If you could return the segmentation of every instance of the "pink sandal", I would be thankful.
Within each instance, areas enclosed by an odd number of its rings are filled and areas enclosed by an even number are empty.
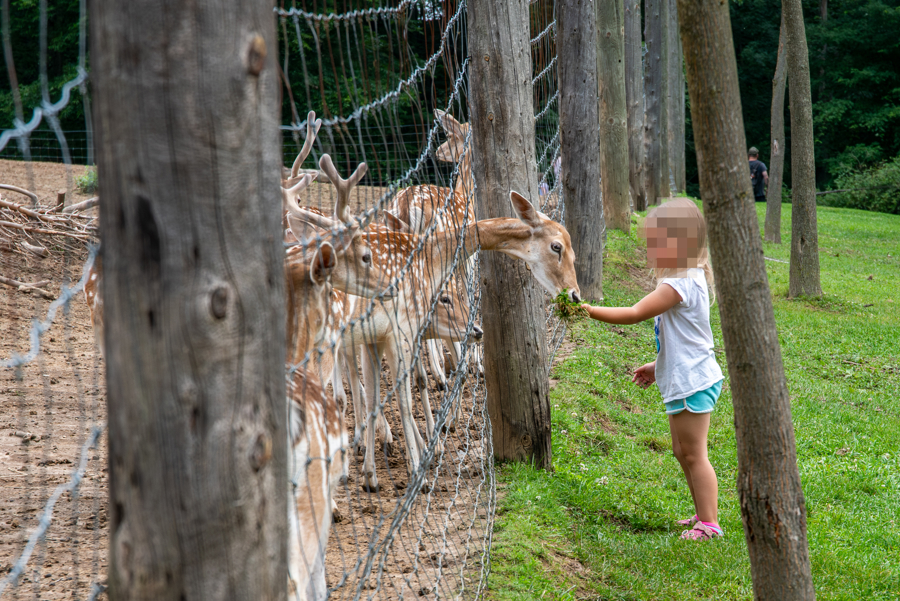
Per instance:
[[[699,541],[710,540],[714,538],[718,538],[723,536],[722,532],[718,532],[706,526],[703,522],[699,521],[695,523],[692,529],[683,531],[681,535],[681,539]]]
[[[691,517],[691,518],[687,519],[677,520],[675,525],[683,526],[691,528],[700,520],[696,514]]]

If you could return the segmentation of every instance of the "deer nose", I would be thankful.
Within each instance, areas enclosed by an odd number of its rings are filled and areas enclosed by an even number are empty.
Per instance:
[[[481,340],[483,336],[483,330],[477,325],[473,327],[474,336],[475,340]]]
[[[578,292],[573,290],[570,294],[571,294],[571,298],[572,302],[580,302],[581,300],[580,296]]]

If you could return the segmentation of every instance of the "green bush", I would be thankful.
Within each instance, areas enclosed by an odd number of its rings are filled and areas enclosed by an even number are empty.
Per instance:
[[[859,209],[894,214],[900,214],[900,155],[889,161],[881,163],[865,170],[851,170],[836,179],[836,188],[849,191],[818,196],[818,205]]]
[[[76,184],[79,191],[84,194],[92,194],[96,192],[98,187],[97,173],[96,168],[91,167],[87,169],[83,175],[75,178]]]

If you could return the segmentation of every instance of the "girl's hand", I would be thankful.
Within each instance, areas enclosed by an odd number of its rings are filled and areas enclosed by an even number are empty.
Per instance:
[[[589,316],[593,317],[592,312],[593,306],[589,304],[585,303],[583,303],[579,306],[586,311],[588,315]]]
[[[654,362],[643,365],[635,370],[632,381],[642,388],[647,388],[656,381],[655,374],[655,362]]]

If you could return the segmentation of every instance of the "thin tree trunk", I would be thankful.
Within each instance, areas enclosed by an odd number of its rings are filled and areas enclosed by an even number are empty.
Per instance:
[[[738,488],[743,525],[748,546],[755,599],[761,601],[811,601],[814,597],[806,533],[806,511],[796,459],[796,448],[789,399],[750,182],[736,64],[728,4],[703,0],[678,0],[679,18],[686,62],[694,138],[696,142],[701,189],[718,292],[720,314],[732,394],[738,458]]]
[[[642,182],[643,144],[644,88],[643,52],[641,26],[641,0],[625,0],[624,20],[625,74],[628,129],[629,171],[629,180],[633,211],[643,211],[647,205]]]
[[[596,7],[595,21],[598,33],[597,55],[600,104],[600,158],[601,182],[605,220],[609,227],[625,232],[630,231],[630,219],[627,114],[625,83],[624,10],[623,0],[594,0]]]
[[[597,32],[594,6],[592,0],[561,0],[557,5],[558,42],[559,116],[560,130],[562,181],[566,220],[576,255],[576,273],[582,295],[588,299],[602,299],[603,258],[607,190],[603,190],[601,203],[601,172],[600,137],[602,128],[598,130],[597,73]],[[627,211],[627,181],[625,181],[624,203]]]
[[[792,163],[792,232],[789,277],[789,296],[794,297],[802,295],[816,297],[822,296],[818,250],[817,223],[815,192],[815,166],[812,109],[808,52],[801,0],[784,0],[783,7],[785,30],[785,49],[788,77],[791,83],[790,106],[792,141],[791,153]]]
[[[648,51],[647,56],[648,66],[645,88],[644,151],[643,176],[645,194],[649,205],[659,205],[660,198],[670,197],[669,178],[667,108],[668,89],[667,82],[667,66],[668,42],[666,33],[668,6],[668,0],[645,0],[645,41]]]
[[[669,180],[676,192],[683,192],[686,187],[685,122],[685,85],[683,63],[683,51],[679,33],[677,7],[677,0],[668,0],[668,50],[667,54],[668,82],[668,150],[669,164],[671,176]]]
[[[775,74],[773,80],[773,96],[771,112],[771,133],[772,147],[770,163],[768,172],[769,176],[765,225],[765,241],[781,244],[781,216],[782,188],[785,152],[784,105],[787,74],[785,56],[785,34],[784,17],[782,13],[782,18]]]
[[[287,503],[284,276],[279,193],[280,170],[277,45],[271,6],[263,2],[99,0],[90,3],[91,49],[98,169],[104,201],[100,204],[108,395],[110,504],[109,598],[115,600],[286,599]]]
[[[474,179],[476,184],[476,214],[479,219],[514,216],[508,193],[512,188],[534,201],[539,197],[536,158],[528,0],[470,0],[467,10],[469,52],[473,59],[470,65],[470,116]],[[483,322],[491,325],[485,333],[485,374],[488,410],[492,425],[494,453],[498,459],[533,461],[539,468],[552,469],[549,393],[543,302],[544,294],[522,263],[497,253],[485,253],[481,258]]]

